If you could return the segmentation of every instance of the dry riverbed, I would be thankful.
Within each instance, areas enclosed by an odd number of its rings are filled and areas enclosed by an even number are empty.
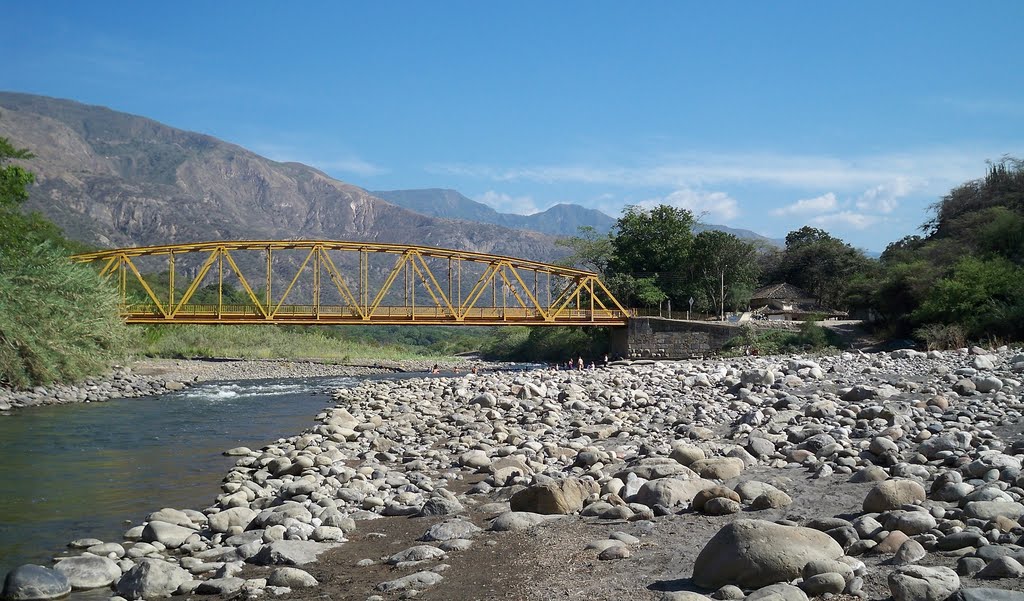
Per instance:
[[[444,378],[368,381],[335,394],[336,402],[306,432],[260,449],[231,449],[238,459],[213,503],[200,511],[164,508],[127,533],[125,542],[77,541],[85,559],[62,559],[55,569],[14,575],[47,580],[55,591],[67,584],[104,581],[126,600],[170,595],[337,600],[447,599],[696,600],[702,599],[797,600],[819,597],[835,599],[1024,599],[1024,527],[1020,382],[1024,358],[1018,349],[975,349],[950,352],[847,353],[833,357],[752,357],[724,360],[622,363],[596,370],[490,373]]]

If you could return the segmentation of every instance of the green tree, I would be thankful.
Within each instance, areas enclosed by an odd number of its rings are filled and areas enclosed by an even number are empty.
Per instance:
[[[614,274],[609,277],[606,284],[619,301],[628,306],[638,306],[649,307],[660,306],[668,297],[657,285],[654,277],[636,278],[628,274]]]
[[[593,226],[579,226],[577,236],[555,240],[555,245],[571,249],[572,254],[561,261],[563,265],[595,271],[603,277],[608,276],[608,269],[613,257],[613,244],[611,234],[600,234]]]
[[[786,245],[775,272],[769,275],[769,280],[777,282],[785,281],[809,291],[826,306],[833,308],[845,308],[849,286],[856,276],[869,270],[873,263],[863,252],[822,230],[806,226],[787,235]]]
[[[13,160],[22,160],[34,158],[33,154],[27,149],[19,149],[12,145],[8,139],[0,137],[0,209],[9,209],[18,206],[28,199],[28,188],[35,180],[33,173],[18,165],[9,163]]]
[[[711,301],[711,307],[724,316],[727,299],[727,290],[734,306],[744,305],[748,302],[757,274],[757,259],[755,246],[738,238],[737,236],[719,231],[709,230],[700,233],[695,237],[691,251],[691,261],[695,275],[693,284]],[[739,297],[744,291],[748,292],[746,298]]]
[[[963,325],[970,336],[977,338],[992,336],[1008,336],[1019,339],[1024,331],[1024,269],[1002,257],[983,259],[975,257],[966,257],[957,263],[951,275],[938,281],[913,315],[916,321],[925,323],[936,322],[949,324],[953,323]]]
[[[613,256],[610,266],[615,272],[641,277],[653,275],[660,290],[677,302],[688,295],[689,279],[689,256],[694,237],[692,229],[696,222],[693,214],[688,210],[665,205],[660,205],[649,210],[634,206],[627,206],[623,214],[616,222],[615,234],[612,240]]]

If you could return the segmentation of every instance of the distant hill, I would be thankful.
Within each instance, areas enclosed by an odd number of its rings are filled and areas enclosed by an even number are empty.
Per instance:
[[[224,239],[341,239],[430,245],[550,261],[564,254],[549,235],[434,217],[402,208],[303,164],[275,162],[240,147],[203,134],[180,130],[146,118],[71,101],[25,94],[0,92],[0,136],[9,138],[16,147],[26,147],[37,156],[26,164],[38,176],[26,207],[40,211],[61,226],[71,238],[102,247],[145,245]]]
[[[599,211],[572,204],[558,204],[544,211],[531,215],[501,213],[486,204],[475,201],[452,189],[415,189],[407,190],[373,191],[372,194],[405,208],[430,216],[474,221],[539,232],[557,236],[575,235],[580,226],[590,226],[601,232],[608,231],[614,223],[615,219]]]
[[[785,247],[785,240],[770,238],[749,230],[728,227],[723,225],[707,224],[700,223],[694,227],[694,231],[698,233],[709,230],[720,231],[734,235],[739,238],[754,242],[764,243],[770,246],[781,248]]]
[[[472,200],[455,190],[447,189],[413,189],[407,190],[373,191],[372,194],[395,204],[425,215],[453,219],[460,219],[535,231],[557,236],[567,236],[576,235],[580,226],[589,226],[600,232],[607,232],[614,226],[616,219],[600,211],[573,204],[558,204],[544,211],[531,215],[523,215],[499,212],[486,204]],[[766,237],[752,231],[713,224],[699,224],[694,228],[697,233],[707,230],[723,231],[744,239],[761,242],[778,247],[784,246],[784,241]]]

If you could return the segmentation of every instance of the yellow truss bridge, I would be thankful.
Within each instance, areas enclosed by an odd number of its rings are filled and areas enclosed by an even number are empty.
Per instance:
[[[118,278],[121,315],[129,323],[387,325],[561,325],[624,326],[631,314],[613,296],[595,273],[523,259],[430,247],[362,242],[301,240],[212,242],[114,249],[72,256],[73,261],[100,264],[102,276]],[[288,282],[279,293],[278,282]]]

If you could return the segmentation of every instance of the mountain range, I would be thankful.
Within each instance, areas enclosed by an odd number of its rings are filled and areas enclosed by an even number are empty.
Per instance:
[[[172,128],[149,119],[71,101],[17,93],[0,93],[0,135],[36,154],[29,164],[37,179],[26,208],[38,210],[62,227],[69,237],[102,247],[149,245],[224,239],[340,239],[429,245],[553,261],[564,251],[554,245],[554,238],[539,233],[465,221],[439,219],[404,209],[303,164],[272,161],[238,146],[205,135]]]
[[[340,239],[427,245],[551,261],[563,256],[566,250],[555,245],[556,236],[575,235],[579,226],[589,226],[605,233],[616,221],[605,213],[573,204],[561,204],[529,216],[502,213],[449,189],[371,191],[337,180],[310,166],[291,162],[277,162],[211,136],[177,129],[149,119],[68,100],[0,91],[0,135],[36,154],[27,166],[37,175],[26,208],[38,210],[62,227],[70,238],[101,247],[136,246],[224,239]],[[711,225],[702,227],[724,230],[749,239],[769,240],[748,231]]]
[[[559,203],[544,211],[529,215],[502,213],[483,203],[475,201],[452,189],[414,189],[410,190],[388,190],[371,192],[376,196],[403,207],[429,216],[475,221],[540,232],[556,236],[566,236],[577,235],[579,227],[591,227],[601,234],[610,231],[617,220],[601,211],[574,204]],[[779,247],[784,246],[784,241],[766,237],[749,230],[733,228],[721,225],[699,223],[693,228],[696,233],[708,230],[723,231],[744,239]]]

